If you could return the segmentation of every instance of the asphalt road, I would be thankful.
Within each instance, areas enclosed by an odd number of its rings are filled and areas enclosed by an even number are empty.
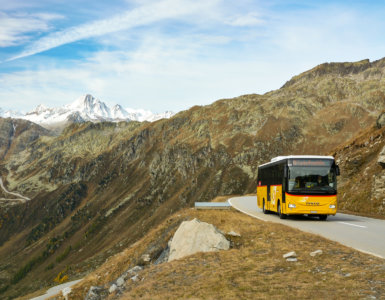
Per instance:
[[[78,280],[77,280],[69,282],[59,285],[53,287],[47,290],[45,294],[34,298],[29,299],[32,300],[43,300],[48,299],[51,297],[60,293],[60,297],[62,294],[62,290],[66,288],[69,288],[73,286],[82,280],[82,279]]]
[[[288,219],[281,219],[275,214],[263,214],[262,210],[257,207],[257,196],[247,196],[243,197],[238,197],[229,199],[229,203],[237,210],[264,221],[270,221],[279,223],[299,229],[303,231],[313,233],[338,242],[342,244],[363,252],[380,257],[385,259],[385,220],[376,219],[339,213],[334,216],[328,216],[327,221],[319,221],[318,218],[314,218],[303,216],[289,216]]]

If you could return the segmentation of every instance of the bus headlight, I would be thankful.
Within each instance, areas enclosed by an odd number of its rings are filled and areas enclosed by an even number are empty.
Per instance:
[[[332,204],[333,205],[329,205],[329,208],[334,209],[336,208],[336,206]]]
[[[288,206],[290,208],[296,208],[296,205],[294,204],[289,203]]]

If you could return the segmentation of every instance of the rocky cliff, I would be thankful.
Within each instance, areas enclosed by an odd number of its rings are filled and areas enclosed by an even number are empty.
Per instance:
[[[50,131],[38,125],[28,121],[17,119],[4,118],[0,118],[0,160],[6,160],[7,158],[24,150],[28,145],[42,136],[47,136],[51,135]]]
[[[341,168],[341,175],[339,179],[339,208],[345,211],[373,216],[380,216],[385,217],[385,126],[377,121],[377,125],[358,133],[356,137],[336,148],[332,153],[336,158]],[[380,114],[379,120],[385,114]]]
[[[291,79],[282,88],[263,95],[246,95],[231,99],[224,99],[203,107],[193,107],[172,117],[152,123],[127,122],[115,123],[87,123],[70,125],[58,136],[45,135],[25,142],[23,147],[6,155],[1,162],[2,178],[8,189],[19,192],[32,199],[29,203],[0,208],[0,286],[5,296],[11,297],[36,288],[42,284],[48,284],[59,274],[70,276],[82,274],[103,262],[108,256],[133,243],[167,216],[183,207],[191,207],[195,201],[209,201],[217,195],[238,194],[255,192],[257,166],[275,156],[286,154],[325,154],[354,138],[358,132],[370,129],[385,108],[385,59],[374,62],[363,61],[354,63],[324,64]],[[341,184],[342,190],[348,194],[349,184]],[[39,274],[39,282],[33,274]]]

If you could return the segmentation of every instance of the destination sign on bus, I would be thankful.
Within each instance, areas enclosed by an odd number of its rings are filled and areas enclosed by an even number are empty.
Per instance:
[[[311,160],[297,159],[293,159],[292,162],[292,166],[325,166],[329,167],[332,163],[332,161],[330,160]],[[290,166],[290,163],[289,164]]]

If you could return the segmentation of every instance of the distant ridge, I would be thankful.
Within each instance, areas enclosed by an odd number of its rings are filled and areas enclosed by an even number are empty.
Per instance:
[[[383,58],[372,62],[368,59],[363,60],[355,62],[338,62],[324,63],[317,66],[311,69],[293,77],[282,86],[282,88],[288,87],[298,83],[304,82],[313,78],[324,76],[343,76],[360,74],[360,73],[367,77],[374,76],[384,67],[385,63],[385,58]],[[365,74],[366,70],[370,71]]]
[[[19,112],[9,111],[5,111],[0,108],[0,116],[6,118],[8,117],[28,120],[43,126],[53,126],[58,124],[75,123],[80,123],[88,121],[95,122],[110,121],[114,122],[123,121],[147,121],[151,122],[165,118],[169,118],[175,114],[171,111],[167,111],[163,113],[157,114],[141,109],[136,110],[130,108],[124,109],[121,105],[117,104],[111,108],[103,102],[89,94],[80,97],[70,104],[56,108],[50,108],[40,104],[34,110],[24,114]]]

